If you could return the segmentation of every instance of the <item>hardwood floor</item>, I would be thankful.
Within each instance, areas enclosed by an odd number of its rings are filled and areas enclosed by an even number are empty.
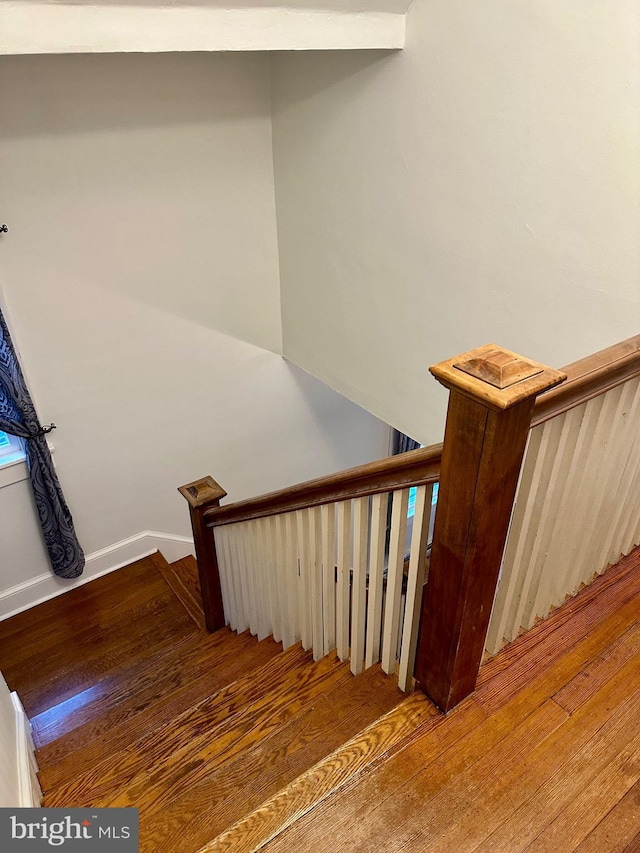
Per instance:
[[[46,806],[136,806],[140,809],[141,851],[212,851],[286,853],[321,851],[424,851],[438,853],[640,853],[640,552],[633,553],[483,667],[477,692],[445,717],[419,692],[405,698],[377,666],[355,679],[333,655],[315,663],[299,646],[282,653],[278,644],[224,631],[209,636],[203,629],[194,564],[188,560],[170,567],[159,557],[149,558],[0,624],[0,669],[22,697],[34,727]]]

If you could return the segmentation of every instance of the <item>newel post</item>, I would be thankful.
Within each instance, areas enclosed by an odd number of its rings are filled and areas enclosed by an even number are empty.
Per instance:
[[[219,506],[220,500],[228,494],[212,477],[208,476],[180,487],[179,492],[188,500],[195,547],[206,625],[210,633],[225,626],[221,586],[213,531],[206,526],[205,513],[209,508]]]
[[[429,368],[434,376],[450,391],[441,468],[440,486],[428,580],[422,603],[420,638],[415,671],[416,680],[428,695],[445,713],[475,690],[513,504],[536,396],[566,379],[565,374],[493,345],[488,345]]]

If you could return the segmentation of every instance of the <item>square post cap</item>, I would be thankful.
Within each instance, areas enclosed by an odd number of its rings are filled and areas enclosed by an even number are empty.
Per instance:
[[[494,410],[505,410],[537,395],[563,382],[568,377],[563,372],[531,360],[494,344],[488,344],[430,367],[430,371],[441,384],[464,394]]]
[[[186,499],[192,508],[198,508],[219,500],[228,494],[210,475],[178,488],[178,490]]]

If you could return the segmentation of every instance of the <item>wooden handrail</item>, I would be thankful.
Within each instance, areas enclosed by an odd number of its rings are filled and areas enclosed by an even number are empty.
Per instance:
[[[390,457],[225,506],[211,506],[204,511],[204,521],[210,527],[268,516],[350,498],[366,496],[397,488],[438,482],[442,450],[442,443],[427,447]],[[536,426],[640,374],[640,334],[574,362],[563,369],[568,379],[560,385],[540,395],[536,401],[531,426]]]
[[[438,482],[443,444],[436,444],[379,460],[236,503],[207,509],[204,515],[206,524],[210,527],[268,516],[352,498],[357,498],[396,489]]]
[[[536,400],[531,426],[534,427],[594,398],[640,374],[640,335],[636,335],[605,349],[574,362],[562,369],[567,375],[567,380],[562,384],[540,395]]]

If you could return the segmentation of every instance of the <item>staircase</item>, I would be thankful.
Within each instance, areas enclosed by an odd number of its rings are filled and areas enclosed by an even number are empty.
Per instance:
[[[33,727],[45,807],[134,806],[140,809],[143,851],[196,851],[296,780],[302,802],[335,789],[338,780],[362,768],[436,710],[422,694],[407,699],[377,665],[356,679],[334,653],[316,662],[298,643],[285,652],[271,638],[258,642],[246,632],[237,636],[226,628],[211,636],[205,631],[195,560],[188,559],[169,566],[159,554],[154,555],[2,623],[0,664],[11,686],[21,694]],[[339,757],[346,744],[359,755],[348,767]],[[371,738],[369,730],[382,722],[383,739]]]
[[[279,644],[223,629],[211,636],[203,629],[193,560],[170,566],[157,554],[0,623],[0,668],[22,696],[33,726],[46,806],[134,806],[140,810],[140,850],[179,853],[290,853],[417,850],[521,853],[535,851],[637,853],[640,849],[640,671],[636,663],[640,647],[640,548],[636,550],[484,665],[476,692],[445,717],[419,691],[407,696],[375,665],[356,677],[333,654],[315,661],[297,645],[283,653]]]
[[[541,851],[640,853],[640,621],[640,489],[640,336],[566,367],[567,383],[533,401],[541,383],[555,385],[561,374],[490,346],[470,353],[468,384],[448,361],[431,369],[452,389],[444,443],[234,504],[219,505],[226,492],[209,476],[179,489],[189,503],[198,563],[188,558],[170,566],[157,554],[0,623],[0,669],[21,698],[33,727],[46,806],[138,807],[142,850],[202,853],[409,850],[526,853]],[[407,576],[404,580],[408,492],[415,486],[416,499]],[[484,388],[483,372],[514,370],[516,375],[500,392]],[[426,577],[432,489],[438,481],[440,496]],[[442,715],[422,692],[410,693],[413,675],[448,715]],[[491,648],[479,669],[488,628]]]

